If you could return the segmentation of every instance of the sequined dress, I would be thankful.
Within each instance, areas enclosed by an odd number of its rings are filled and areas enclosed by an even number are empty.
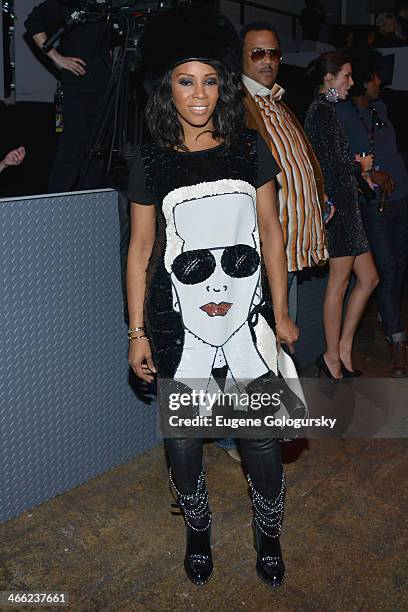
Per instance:
[[[358,187],[356,175],[358,168],[351,155],[348,138],[337,116],[333,103],[328,102],[323,95],[319,95],[308,109],[305,121],[305,130],[317,156],[323,172],[326,193],[336,206],[336,212],[333,218],[326,226],[326,232],[329,256],[332,258],[348,256],[355,256],[369,251],[368,241],[364,230],[358,198]]]
[[[160,377],[180,380],[192,378],[209,379],[215,369],[224,368],[232,378],[253,380],[273,370],[276,353],[272,311],[263,292],[261,257],[256,208],[256,189],[273,178],[280,170],[263,140],[253,130],[245,130],[228,148],[223,144],[211,149],[194,152],[178,152],[152,144],[142,146],[132,165],[129,182],[129,199],[139,204],[155,205],[157,222],[156,239],[148,266],[145,306],[145,321],[150,339],[155,363]]]

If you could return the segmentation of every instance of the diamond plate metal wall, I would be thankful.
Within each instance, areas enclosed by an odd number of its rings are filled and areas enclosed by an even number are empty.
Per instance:
[[[129,384],[126,326],[123,317],[119,246],[119,227],[116,191],[104,190],[47,197],[0,200],[0,304],[0,521],[4,521],[111,468],[158,444],[154,408],[138,397]]]

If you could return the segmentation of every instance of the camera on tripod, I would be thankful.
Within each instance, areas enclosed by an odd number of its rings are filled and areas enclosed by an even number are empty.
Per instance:
[[[88,146],[89,153],[76,186],[81,189],[86,183],[88,173],[95,174],[92,169],[97,167],[102,177],[106,177],[122,167],[127,158],[133,154],[136,146],[141,143],[143,132],[143,113],[145,101],[145,95],[139,76],[138,41],[148,19],[157,13],[174,10],[184,4],[189,4],[194,0],[63,0],[64,4],[69,4],[75,9],[66,22],[65,27],[44,43],[43,48],[56,44],[57,39],[77,24],[91,23],[100,19],[110,23],[116,42],[112,56],[113,61],[111,77],[101,102],[94,134]]]

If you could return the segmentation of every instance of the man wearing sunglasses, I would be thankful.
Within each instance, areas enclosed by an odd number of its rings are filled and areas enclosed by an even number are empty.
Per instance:
[[[281,173],[277,176],[280,217],[286,248],[288,265],[289,311],[292,320],[296,320],[297,308],[297,283],[296,272],[314,265],[327,258],[324,235],[322,212],[325,202],[323,179],[319,164],[311,146],[299,122],[282,100],[285,90],[276,83],[282,57],[278,35],[275,29],[265,22],[257,22],[246,25],[241,32],[243,49],[243,82],[246,93],[244,102],[247,113],[247,126],[256,129],[265,140],[280,167]]]
[[[401,309],[405,273],[408,261],[408,174],[403,160],[398,150],[395,130],[388,117],[386,104],[380,100],[381,88],[382,57],[379,52],[372,50],[366,51],[357,48],[351,51],[354,84],[350,92],[352,96],[347,101],[336,105],[336,110],[349,139],[351,153],[368,152],[374,154],[374,170],[370,173],[374,191],[366,197],[361,195],[361,210],[367,236],[380,278],[380,282],[376,290],[376,299],[385,335],[391,349],[391,377],[400,378],[408,376],[407,349],[407,339]]]
[[[250,23],[242,29],[241,34],[243,49],[243,81],[246,93],[244,102],[247,113],[247,127],[257,130],[267,144],[280,167],[281,173],[277,176],[280,217],[286,249],[288,265],[289,315],[294,322],[297,317],[297,281],[296,272],[306,267],[314,265],[327,258],[321,209],[325,202],[323,179],[319,164],[311,146],[295,116],[282,101],[284,91],[276,82],[282,57],[278,35],[275,29],[265,22]],[[215,442],[235,460],[240,460],[233,440],[220,440]]]

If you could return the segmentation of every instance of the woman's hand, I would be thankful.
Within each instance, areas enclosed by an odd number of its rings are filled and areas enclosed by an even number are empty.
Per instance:
[[[376,185],[373,181],[370,175],[370,172],[362,172],[362,176],[365,181],[366,181],[370,188],[370,189],[374,191],[376,186]]]
[[[149,342],[147,338],[142,338],[130,341],[128,360],[131,367],[137,376],[143,380],[149,383],[153,382],[154,376],[157,372],[152,359],[152,355]]]
[[[389,174],[382,171],[376,170],[372,170],[370,174],[371,179],[374,184],[378,185],[388,198],[392,193],[395,189],[395,182]]]
[[[334,217],[336,210],[336,208],[333,202],[332,203],[326,193],[324,194],[325,200],[325,205],[323,213],[323,219],[325,224],[328,224],[330,220]]]
[[[329,222],[334,216],[336,212],[336,208],[334,204],[333,203],[330,207],[330,211],[328,217],[324,220],[325,224],[328,224]]]
[[[297,340],[299,336],[299,329],[287,315],[276,321],[276,335],[278,342],[285,344],[289,347],[291,353],[294,353],[294,344]]]
[[[9,152],[0,163],[2,169],[11,166],[17,166],[21,164],[24,160],[26,153],[25,147],[22,146]]]
[[[369,154],[363,157],[361,155],[357,154],[356,156],[355,154],[355,160],[360,163],[361,167],[361,169],[363,173],[371,171],[373,166],[374,158],[373,154]]]

